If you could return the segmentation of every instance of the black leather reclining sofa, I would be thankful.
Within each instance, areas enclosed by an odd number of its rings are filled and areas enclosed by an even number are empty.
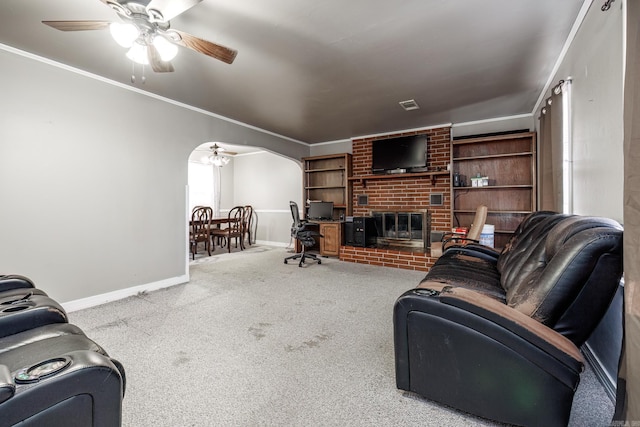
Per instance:
[[[57,426],[74,427],[98,426],[111,427],[120,425],[125,384],[125,370],[117,360],[110,358],[104,349],[85,335],[79,327],[68,323],[68,317],[63,308],[43,291],[36,288],[28,278],[16,275],[0,275],[0,426]]]
[[[602,218],[563,215],[550,212],[536,212],[525,218],[501,252],[475,244],[449,248],[438,260],[418,286],[399,297],[394,308],[394,337],[397,387],[464,411],[497,421],[526,426],[553,426],[568,424],[574,394],[584,367],[584,360],[579,349],[602,319],[619,285],[622,273],[622,227],[614,221]]]

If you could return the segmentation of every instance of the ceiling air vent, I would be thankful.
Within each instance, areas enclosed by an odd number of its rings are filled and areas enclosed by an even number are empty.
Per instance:
[[[407,111],[416,110],[420,108],[416,101],[412,99],[408,100],[399,102],[400,106]]]

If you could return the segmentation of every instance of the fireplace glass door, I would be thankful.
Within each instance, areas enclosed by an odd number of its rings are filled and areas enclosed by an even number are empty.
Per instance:
[[[406,246],[425,247],[426,238],[425,234],[428,234],[428,214],[425,212],[373,212],[378,233],[378,240],[380,244],[387,245],[399,245]]]

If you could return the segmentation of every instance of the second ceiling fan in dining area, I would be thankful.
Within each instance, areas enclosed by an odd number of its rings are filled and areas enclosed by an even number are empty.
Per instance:
[[[170,27],[170,20],[200,3],[203,0],[137,0],[133,1],[123,0],[99,0],[116,11],[122,22],[118,22],[90,20],[46,20],[41,22],[60,31],[80,31],[109,29],[114,40],[122,46],[128,48],[127,56],[134,62],[145,65],[149,64],[154,72],[173,72],[174,69],[170,61],[177,55],[179,45],[229,64],[233,62],[237,54],[236,50],[214,43]]]
[[[217,167],[221,167],[229,163],[231,159],[227,156],[232,156],[237,154],[236,152],[232,152],[225,149],[225,148],[221,147],[216,143],[209,147],[212,153],[209,157],[210,163]],[[219,153],[225,153],[223,155]]]

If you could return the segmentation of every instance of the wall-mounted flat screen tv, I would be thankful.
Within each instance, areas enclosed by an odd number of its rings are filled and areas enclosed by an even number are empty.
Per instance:
[[[406,169],[408,171],[414,168],[423,168],[427,166],[427,151],[428,137],[425,135],[419,135],[377,140],[372,141],[372,169],[373,173],[385,173],[390,171]]]

